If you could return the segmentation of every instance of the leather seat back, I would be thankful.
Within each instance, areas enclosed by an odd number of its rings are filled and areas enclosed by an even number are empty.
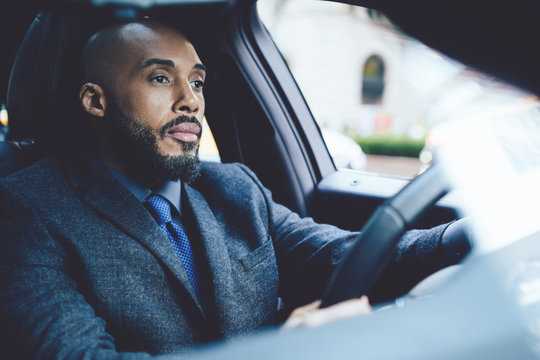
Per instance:
[[[77,135],[89,130],[84,128],[78,105],[78,89],[80,85],[80,56],[84,43],[96,27],[88,25],[92,16],[87,12],[84,17],[80,11],[62,11],[58,9],[43,11],[38,14],[30,26],[18,50],[12,69],[8,89],[7,104],[10,122],[7,140],[17,141],[0,144],[0,177],[28,165],[40,158],[55,153],[69,152],[70,147],[78,142]]]
[[[77,103],[77,91],[80,80],[80,53],[85,40],[83,20],[78,16],[65,13],[49,11],[43,11],[36,16],[20,46],[12,70],[8,90],[7,105],[10,116],[10,128],[9,139],[17,139],[32,138],[45,140],[56,132],[58,125],[63,120],[65,111],[72,111]]]

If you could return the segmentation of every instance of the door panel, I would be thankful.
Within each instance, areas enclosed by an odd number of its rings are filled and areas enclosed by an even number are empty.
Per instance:
[[[380,175],[348,171],[336,171],[319,182],[315,196],[313,213],[316,220],[323,223],[330,223],[349,230],[359,230],[379,205],[399,191],[409,181]],[[427,228],[456,219],[455,201],[454,203],[451,194],[441,200],[424,216],[415,224],[415,228]]]

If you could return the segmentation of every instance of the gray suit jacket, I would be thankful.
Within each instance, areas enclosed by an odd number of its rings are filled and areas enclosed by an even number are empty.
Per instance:
[[[71,160],[46,159],[0,181],[0,301],[0,323],[4,344],[16,358],[71,358],[146,357],[144,353],[130,354],[120,352],[164,353],[206,341],[234,336],[276,323],[278,296],[294,306],[319,298],[331,273],[346,251],[354,234],[326,225],[315,224],[311,219],[302,219],[284,207],[273,202],[270,194],[247,167],[237,164],[204,164],[201,176],[193,186],[183,185],[182,204],[185,224],[201,268],[201,281],[206,291],[204,305],[197,300],[181,262],[168,239],[139,201],[91,159],[77,157]],[[427,232],[418,232],[406,237],[394,263],[406,269],[408,253],[423,260],[420,277],[441,267],[438,257],[438,242],[444,227]]]

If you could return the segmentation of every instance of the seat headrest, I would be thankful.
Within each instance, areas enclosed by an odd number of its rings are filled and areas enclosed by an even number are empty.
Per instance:
[[[85,19],[79,16],[49,11],[43,11],[36,16],[20,46],[12,68],[8,89],[7,104],[10,115],[10,131],[7,139],[16,140],[27,139],[31,138],[43,143],[54,144],[65,139],[68,129],[73,129],[76,114],[78,110],[78,88],[80,84],[80,55],[84,44],[90,33],[91,29],[87,28]]]

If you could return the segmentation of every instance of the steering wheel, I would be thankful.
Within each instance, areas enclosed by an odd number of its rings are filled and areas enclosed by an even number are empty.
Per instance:
[[[339,302],[367,294],[393,256],[394,250],[399,240],[407,228],[431,206],[448,192],[449,185],[439,164],[435,164],[410,182],[394,196],[380,205],[362,229],[349,252],[333,274],[322,298],[321,307],[326,307]]]

